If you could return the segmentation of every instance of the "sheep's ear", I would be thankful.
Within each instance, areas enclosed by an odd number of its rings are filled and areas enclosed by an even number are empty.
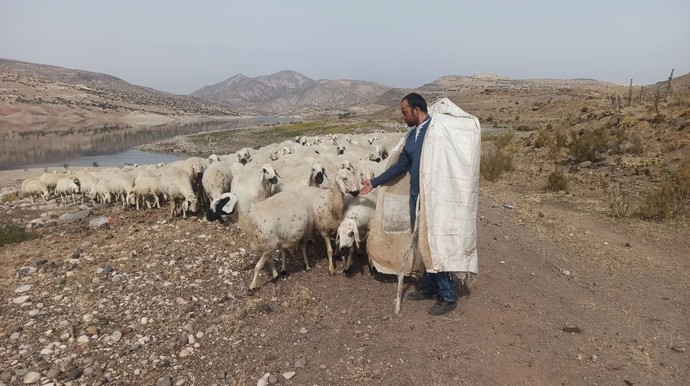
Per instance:
[[[278,170],[274,170],[275,173],[277,177],[282,178],[277,171]]]
[[[262,171],[263,173],[267,173],[267,172],[266,168],[263,168]]]
[[[340,244],[340,240],[339,233],[340,232],[336,233],[336,237],[335,241],[336,249],[339,249]]]
[[[361,252],[361,248],[359,235],[358,232],[355,236],[355,243],[357,250]]]

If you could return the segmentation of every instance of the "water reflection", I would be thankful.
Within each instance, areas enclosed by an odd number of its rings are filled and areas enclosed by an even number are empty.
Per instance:
[[[84,157],[100,156],[120,153],[138,145],[162,140],[176,136],[208,131],[247,127],[287,121],[276,117],[253,117],[251,118],[240,118],[224,121],[199,121],[144,127],[133,127],[122,125],[111,125],[105,124],[99,127],[90,126],[86,127],[61,123],[24,126],[0,120],[0,170],[5,170],[51,164],[61,164]]]

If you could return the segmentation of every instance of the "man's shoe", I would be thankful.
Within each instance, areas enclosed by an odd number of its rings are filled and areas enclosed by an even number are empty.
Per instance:
[[[428,300],[437,298],[435,294],[430,294],[421,290],[417,290],[419,291],[412,292],[407,294],[407,298],[408,300],[417,301]]]
[[[455,309],[457,305],[457,301],[450,301],[440,300],[428,310],[428,313],[432,315],[437,316],[445,314]]]

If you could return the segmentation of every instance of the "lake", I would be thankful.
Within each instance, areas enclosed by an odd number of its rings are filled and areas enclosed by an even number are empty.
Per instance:
[[[216,130],[224,130],[287,122],[288,118],[266,117],[250,117],[248,118],[236,118],[220,121],[198,121],[160,125],[147,127],[133,127],[122,125],[83,126],[60,123],[42,123],[37,125],[23,126],[10,122],[0,120],[0,170],[9,170],[40,167],[73,166],[91,166],[95,163],[102,167],[122,166],[126,163],[147,164],[175,161],[187,157],[184,155],[146,152],[132,149],[132,147],[178,136]]]

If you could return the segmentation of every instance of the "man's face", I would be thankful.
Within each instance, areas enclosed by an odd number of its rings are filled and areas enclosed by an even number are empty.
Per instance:
[[[405,123],[410,127],[417,126],[420,122],[419,117],[420,113],[420,109],[416,108],[412,109],[409,105],[408,100],[403,100],[401,103],[401,110]]]

